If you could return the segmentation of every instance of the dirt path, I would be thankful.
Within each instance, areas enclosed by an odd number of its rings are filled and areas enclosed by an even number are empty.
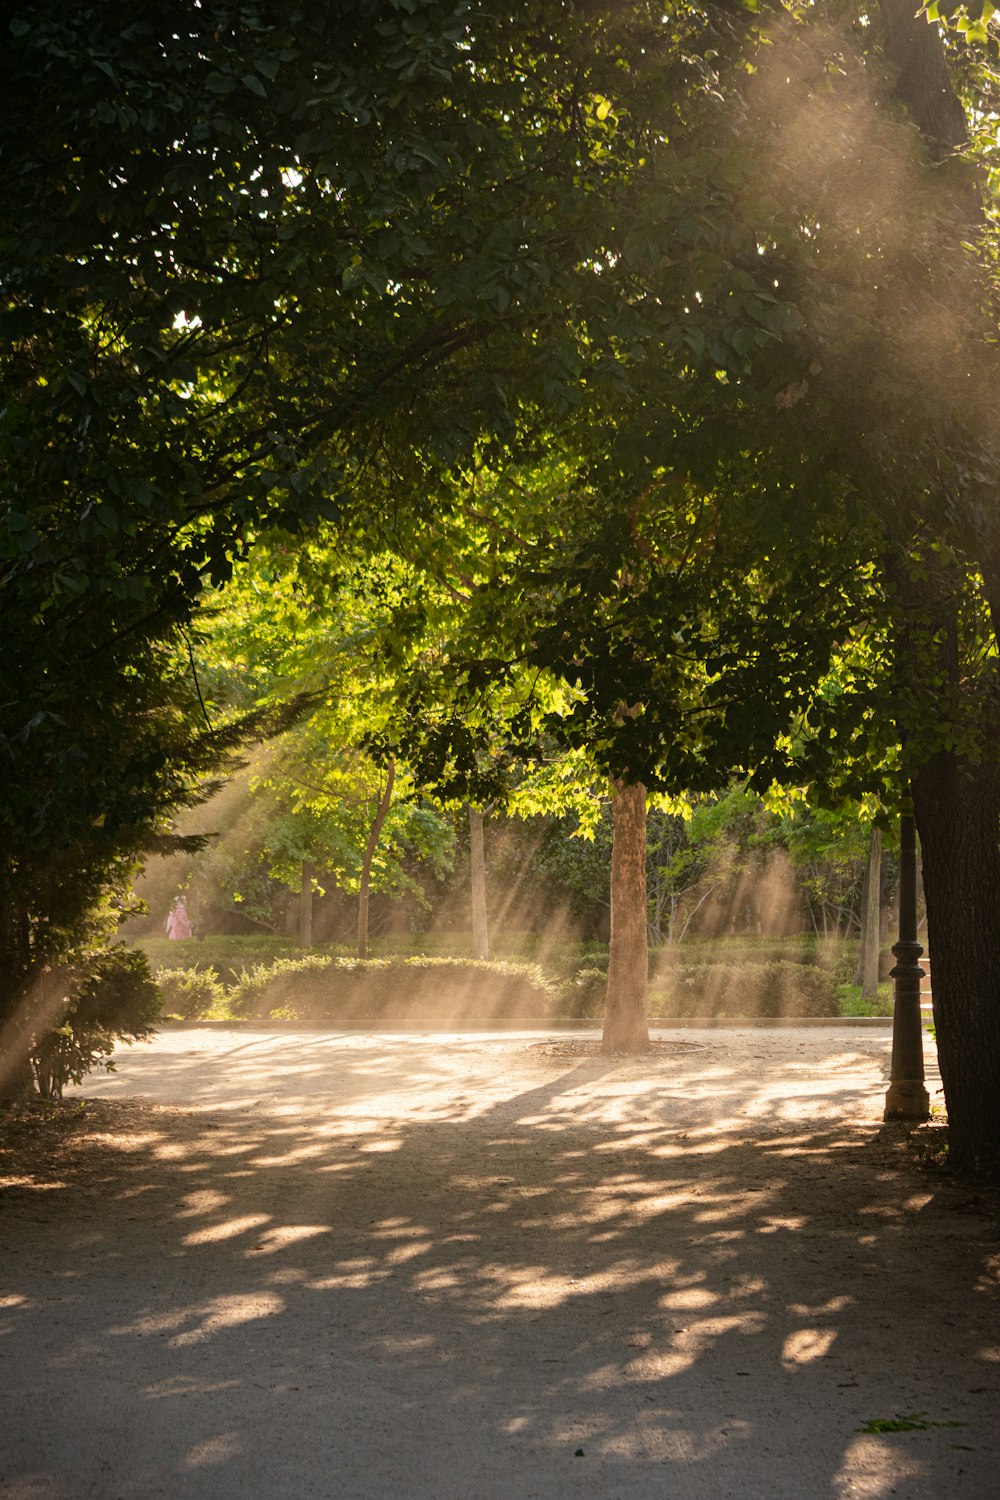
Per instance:
[[[7,1184],[0,1207],[0,1494],[7,1500],[383,1500],[564,1500],[882,1497],[996,1496],[1000,1404],[1000,1243],[995,1202],[915,1167],[899,1132],[879,1127],[889,1033],[852,1029],[663,1034],[660,1051],[643,1061],[606,1061],[566,1038],[175,1031],[123,1055],[118,1075],[90,1082],[83,1130],[56,1123],[10,1135],[0,1165]],[[920,1413],[921,1427],[887,1434],[862,1431],[870,1421]]]

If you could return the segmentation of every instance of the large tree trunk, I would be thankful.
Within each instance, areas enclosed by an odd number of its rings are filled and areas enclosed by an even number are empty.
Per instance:
[[[391,801],[394,778],[394,760],[390,759],[387,766],[386,779],[363,855],[359,893],[357,954],[359,960],[366,960],[368,949],[368,915],[371,869],[381,832]]]
[[[922,847],[928,942],[934,963],[933,1001],[938,1051],[949,1121],[949,1160],[968,1170],[1000,1170],[1000,765],[975,765],[950,752],[940,752],[911,777],[916,821]],[[952,84],[940,34],[908,0],[879,0],[886,56],[894,75],[894,90],[925,139],[931,155],[940,161],[964,148],[968,135],[963,107]],[[944,176],[935,168],[937,182],[951,193],[955,244],[964,242],[984,216],[979,180],[965,171]],[[1000,638],[1000,559],[992,514],[987,514],[978,543],[995,634]]]
[[[1000,766],[972,765],[949,753],[940,753],[913,780],[914,810],[924,854],[923,868],[929,943],[934,959],[933,1008],[938,1051],[949,1121],[949,1162],[964,1170],[1000,1171],[1000,815]]]
[[[304,948],[312,947],[313,938],[313,891],[314,867],[311,861],[302,861],[301,878],[298,908],[298,944]]]
[[[881,867],[881,831],[875,827],[872,832],[869,855],[865,871],[861,918],[861,929],[855,982],[861,986],[863,999],[874,999],[877,995],[880,947]]]
[[[472,939],[473,959],[488,960],[489,952],[486,891],[486,876],[483,813],[470,805],[468,811],[470,834],[471,898]]]
[[[929,24],[913,0],[880,0],[884,52],[893,76],[893,92],[906,106],[911,118],[939,158],[962,150],[968,142],[968,128],[964,109],[953,88],[944,51],[937,28]]]
[[[611,881],[611,934],[606,1009],[601,1050],[607,1053],[637,1053],[649,1050],[647,1018],[648,961],[646,895],[646,787],[615,783],[612,798],[613,830]]]

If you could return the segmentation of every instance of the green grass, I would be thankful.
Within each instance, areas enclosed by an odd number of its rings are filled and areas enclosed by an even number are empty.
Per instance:
[[[893,1014],[893,987],[890,981],[878,985],[877,997],[873,1000],[863,999],[860,986],[845,983],[837,986],[837,1000],[840,1014],[845,1017],[887,1017]]]

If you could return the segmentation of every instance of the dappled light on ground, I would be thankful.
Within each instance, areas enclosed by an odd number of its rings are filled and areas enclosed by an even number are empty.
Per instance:
[[[182,1033],[123,1061],[80,1144],[55,1166],[59,1187],[23,1172],[11,1189],[5,1223],[0,1350],[31,1377],[8,1388],[0,1455],[5,1497],[302,1496],[529,1497],[609,1496],[930,1497],[990,1494],[1000,1395],[997,1227],[961,1207],[962,1191],[916,1173],[897,1133],[879,1127],[887,1036],[847,1046],[837,1037],[714,1039],[702,1051],[651,1060],[544,1058],[523,1039],[302,1037],[243,1042]],[[910,1433],[861,1434],[863,1423],[921,1410],[941,1424]],[[130,1116],[113,1098],[175,1090],[187,1103]],[[112,1491],[100,1487],[127,1429],[130,1456]],[[44,1435],[35,1405],[42,1383],[50,1395]],[[249,1110],[241,1100],[267,1091],[268,1105]]]

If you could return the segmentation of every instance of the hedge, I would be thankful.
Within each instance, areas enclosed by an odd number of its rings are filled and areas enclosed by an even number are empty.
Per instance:
[[[226,995],[226,990],[214,968],[177,968],[158,970],[154,977],[162,997],[163,1013],[183,1019],[198,1019],[222,1003]]]
[[[220,935],[186,940],[170,940],[165,937],[145,938],[135,944],[147,954],[154,973],[182,970],[213,971],[223,984],[232,985],[249,965],[269,965],[282,958],[299,956],[303,951],[293,938],[274,935],[252,936]],[[346,949],[331,946],[321,950],[327,958]]]
[[[439,957],[390,957],[365,960],[293,949],[291,954],[242,969],[227,990],[225,978],[212,968],[164,969],[157,975],[167,1012],[192,1020],[211,1010],[243,1018],[285,1017],[289,1019],[341,1022],[415,1019],[459,1025],[520,1018],[570,1017],[597,1020],[604,1014],[607,979],[606,960],[597,953],[589,966],[555,978],[535,964]],[[751,1018],[838,1016],[837,970],[789,960],[755,960],[669,965],[652,974],[649,999],[650,1017]]]
[[[817,966],[785,961],[733,964],[704,964],[676,970],[660,977],[650,991],[649,1015],[656,1017],[692,1017],[801,1018],[839,1015],[836,978],[833,973]]]
[[[229,995],[229,1004],[234,1016],[266,1018],[276,1013],[288,1018],[340,1022],[388,1020],[430,1020],[458,1024],[514,1017],[535,1018],[556,1012],[561,990],[535,965],[425,957],[358,960],[307,955],[297,959],[284,959],[243,974]]]
[[[650,983],[648,1012],[651,1018],[693,1017],[698,1018],[729,1017],[763,1018],[839,1016],[837,983],[833,974],[818,967],[786,961],[766,963],[706,964],[673,967]],[[594,967],[580,970],[564,997],[564,1014],[579,1018],[599,1018],[604,1015],[607,978],[606,970]]]

